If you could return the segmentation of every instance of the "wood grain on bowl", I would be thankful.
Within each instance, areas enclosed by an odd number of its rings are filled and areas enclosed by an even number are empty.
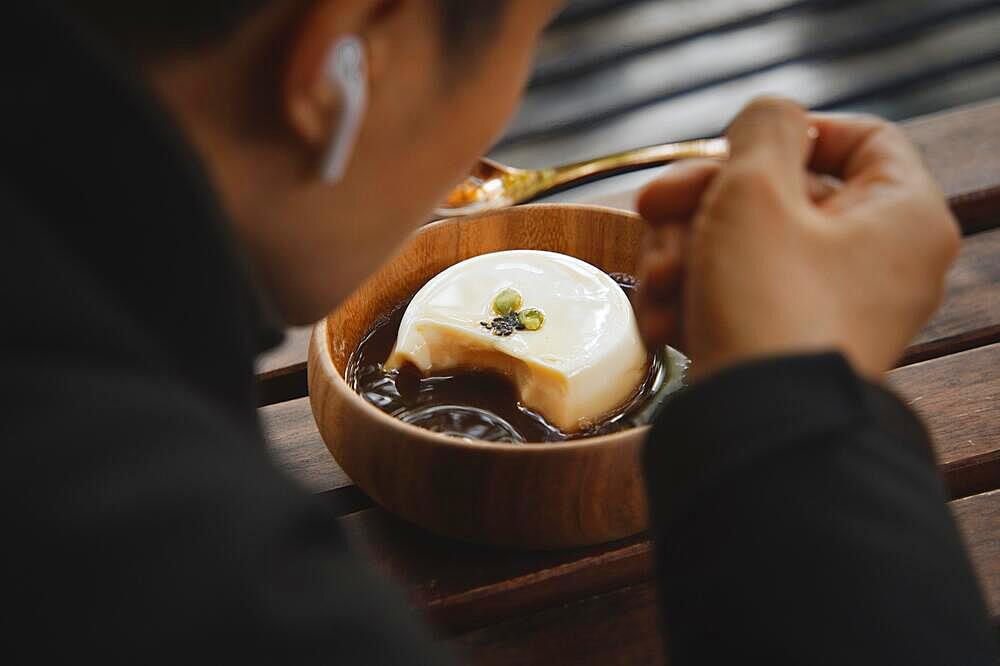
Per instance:
[[[479,216],[435,223],[419,230],[403,249],[338,309],[313,329],[308,367],[311,404],[320,431],[330,451],[350,478],[379,504],[410,521],[437,533],[461,539],[504,546],[551,548],[601,543],[638,533],[646,527],[646,509],[639,457],[644,428],[559,444],[492,444],[464,441],[408,425],[376,409],[348,387],[343,377],[351,355],[375,320],[444,269],[471,256],[508,249],[550,250],[575,256],[609,272],[636,272],[645,233],[644,224],[635,215],[597,207],[541,205],[517,208]]]

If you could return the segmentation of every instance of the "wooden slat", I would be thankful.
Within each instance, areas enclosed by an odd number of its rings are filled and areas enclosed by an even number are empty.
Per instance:
[[[961,497],[1000,488],[1000,358],[1000,343],[901,368],[890,373],[889,383],[923,418],[935,443],[939,463],[953,497]]]
[[[988,606],[994,627],[1000,628],[1000,489],[990,492],[952,502],[950,507],[957,522]]]
[[[1000,228],[966,238],[958,258],[948,275],[942,305],[928,324],[911,345],[900,365],[905,365],[982,345],[1000,341]]]
[[[908,352],[902,363],[914,362],[1000,340],[1000,307],[997,303],[1000,282],[1000,230],[992,230],[967,238],[960,256],[950,274],[942,307]],[[258,361],[259,381],[262,390],[261,405],[296,399],[307,394],[305,362],[309,329],[294,329],[283,346]],[[1000,184],[1000,163],[995,177]],[[995,218],[1000,220],[1000,211]]]
[[[286,339],[279,347],[259,357],[257,361],[258,384],[260,393],[259,404],[267,405],[303,396],[308,394],[306,375],[306,361],[311,327],[286,329]]]
[[[919,146],[931,171],[949,197],[953,209],[962,221],[967,233],[996,225],[1000,218],[997,214],[1000,201],[1000,102],[981,104],[914,120],[905,124],[907,133]]]
[[[376,508],[357,511],[362,505],[355,500],[347,510],[356,511],[342,518],[345,529],[385,574],[402,582],[409,591],[415,605],[425,611],[440,628],[453,633],[485,625],[519,613],[550,607],[589,594],[597,594],[648,579],[651,574],[650,544],[643,536],[581,550],[538,552],[505,551],[456,542],[431,535]],[[897,370],[890,374],[890,384],[927,419],[941,468],[954,497],[1000,487],[1000,375],[1000,343]],[[293,456],[279,453],[279,458],[294,459],[320,458],[327,453],[316,431],[294,442],[287,438],[283,444],[311,450]],[[272,415],[285,410],[299,412],[297,417],[283,416],[284,422],[299,423],[308,418],[308,401],[302,400],[273,408]],[[311,471],[289,468],[290,473],[314,478]],[[338,486],[338,493],[352,491],[351,486]],[[345,477],[330,475],[341,483]]]
[[[452,643],[466,663],[482,666],[506,664],[517,664],[526,666],[556,663],[571,663],[578,666],[616,664],[664,664],[655,589],[651,581],[495,625],[462,636]],[[962,532],[989,606],[995,627],[1000,625],[1000,491],[951,502],[951,508]]]
[[[258,414],[273,454],[279,467],[287,472],[312,492],[324,492],[351,486],[352,482],[337,464],[321,441],[307,398],[293,402],[259,409]]]
[[[660,629],[655,584],[646,582],[479,630],[460,637],[451,643],[462,662],[471,666],[505,666],[511,664],[522,666],[562,664],[605,666],[610,664],[654,666],[666,663]]]
[[[297,327],[287,329],[285,342],[279,347],[258,359],[258,373],[265,373],[288,367],[303,361],[305,357],[304,353],[307,348],[312,327]]]
[[[300,398],[259,409],[258,413],[276,464],[284,471],[313,492],[324,492],[337,490],[353,484],[335,462],[326,447],[315,425],[308,398]],[[290,431],[284,431],[285,424],[293,424]]]
[[[994,60],[975,65],[937,77],[886,88],[876,93],[838,106],[838,111],[850,113],[866,113],[892,119],[912,118],[945,112],[950,109],[977,104],[1000,97],[1000,61]]]
[[[341,522],[355,546],[384,575],[403,584],[413,605],[428,617],[440,632],[452,634],[573,599],[614,589],[649,578],[651,574],[650,544],[644,536],[589,548],[557,551],[511,551],[464,543],[432,535],[399,519],[380,509],[373,508],[343,517]]]

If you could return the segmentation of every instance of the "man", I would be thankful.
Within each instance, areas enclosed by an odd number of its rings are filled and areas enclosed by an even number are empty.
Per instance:
[[[234,0],[230,2],[68,0],[52,3],[17,3],[5,10],[2,213],[6,233],[0,252],[7,317],[3,336],[5,524],[9,527],[5,593],[16,618],[7,637],[11,649],[42,663],[66,654],[108,662],[447,663],[450,658],[392,592],[350,553],[332,515],[272,467],[255,419],[252,362],[261,342],[273,342],[276,322],[307,323],[327,313],[406,236],[500,131],[520,92],[538,34],[559,3],[552,0]],[[762,660],[771,663],[991,663],[996,651],[975,582],[947,511],[922,427],[879,383],[907,340],[933,309],[958,242],[954,222],[912,149],[895,129],[873,120],[812,118],[787,102],[763,101],[745,111],[730,129],[734,159],[725,167],[696,163],[676,170],[643,195],[642,212],[660,230],[661,248],[648,256],[641,320],[650,344],[680,336],[696,365],[695,385],[662,414],[648,443],[648,473],[669,650],[674,663]],[[839,179],[817,193],[816,172]]]

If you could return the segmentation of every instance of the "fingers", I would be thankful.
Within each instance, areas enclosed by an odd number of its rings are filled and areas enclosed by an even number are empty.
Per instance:
[[[675,224],[669,224],[656,231],[656,239],[645,255],[640,277],[640,290],[637,306],[640,332],[647,347],[652,350],[667,344],[677,345],[680,332],[680,305],[683,282],[683,256],[686,232],[685,227]]]
[[[816,172],[832,175],[848,181],[862,174],[876,171],[888,177],[904,179],[924,173],[924,168],[920,155],[899,128],[877,117],[855,115],[814,114],[809,118],[818,131],[818,136],[809,167]]]
[[[817,178],[805,169],[818,142],[817,134],[826,146],[828,142],[803,108],[792,101],[773,98],[762,98],[751,103],[733,122],[728,132],[731,148],[730,165],[749,164],[748,170],[775,182],[786,192],[802,191],[814,202],[820,202],[834,194],[838,188],[833,181]],[[686,222],[695,214],[706,192],[727,165],[711,160],[690,160],[676,165],[642,191],[637,202],[637,209],[644,218],[656,227],[673,222]],[[839,174],[838,170],[823,172]]]
[[[640,215],[655,226],[672,221],[681,221],[689,219],[699,207],[703,194],[723,167],[719,162],[707,160],[688,160],[674,165],[661,177],[651,183],[640,193],[637,203],[637,209]]]
[[[831,176],[807,173],[806,189],[807,195],[814,204],[821,204],[840,192],[843,186],[841,181]]]
[[[647,299],[654,300],[672,297],[679,287],[682,273],[682,246],[684,242],[684,229],[679,225],[668,225],[657,231],[658,237],[654,245],[645,255],[643,263],[643,271],[641,292]]]
[[[736,166],[745,163],[756,169],[774,177],[779,182],[800,191],[808,161],[815,141],[808,114],[801,106],[788,100],[773,98],[760,98],[750,103],[735,119],[727,132],[730,143],[730,164]]]

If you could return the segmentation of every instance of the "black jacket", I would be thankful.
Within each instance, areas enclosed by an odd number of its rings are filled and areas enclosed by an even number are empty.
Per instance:
[[[8,614],[5,648],[41,664],[63,653],[104,662],[447,663],[450,658],[389,589],[349,552],[333,514],[273,468],[255,414],[253,360],[262,343],[274,342],[247,269],[198,160],[134,74],[68,22],[45,13],[34,3],[11,3],[0,26],[4,98],[0,118],[0,272],[4,312],[0,352],[2,395],[0,489],[5,530],[3,588]],[[648,444],[648,467],[668,644],[675,664],[764,659],[764,663],[993,663],[995,645],[971,570],[948,512],[922,427],[892,395],[859,381],[838,356],[782,359],[736,369],[677,398],[662,415]]]

